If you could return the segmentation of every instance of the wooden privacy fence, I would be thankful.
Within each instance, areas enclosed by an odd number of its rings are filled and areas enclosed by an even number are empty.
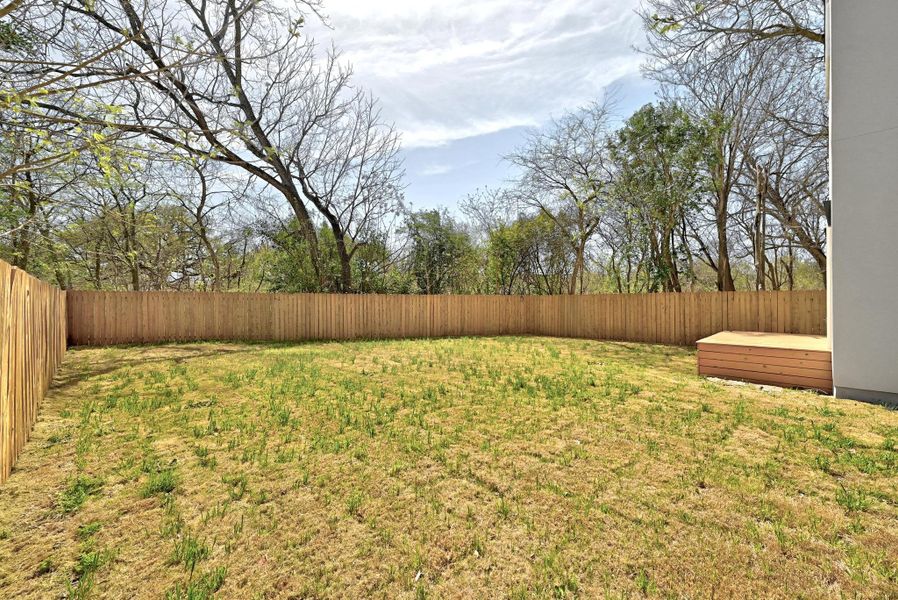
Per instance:
[[[0,261],[0,483],[6,480],[17,457],[28,438],[40,404],[66,349],[66,293]]]
[[[494,335],[541,335],[687,345],[722,330],[764,331],[786,333],[825,334],[825,291],[629,294],[570,296],[462,296],[210,293],[206,292],[116,292],[68,291],[68,296],[68,339],[72,345],[99,345],[204,340],[260,340],[283,341],[400,338]]]
[[[825,291],[561,296],[406,296],[365,295],[62,291],[0,261],[0,483],[5,481],[30,432],[40,404],[65,351],[67,341],[75,346],[205,340],[255,340],[286,341],[500,335],[542,335],[687,345],[722,330],[818,334],[825,333]]]

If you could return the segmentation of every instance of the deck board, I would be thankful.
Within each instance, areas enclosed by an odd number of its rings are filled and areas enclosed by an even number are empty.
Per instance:
[[[698,341],[698,369],[700,375],[719,377],[787,387],[810,388],[830,393],[832,389],[831,351],[829,341],[825,336],[731,331],[724,331]]]
[[[774,333],[730,331],[723,331],[697,341],[701,344],[709,344],[790,350],[797,350],[828,353],[832,350],[826,336],[813,335]]]
[[[780,366],[797,367],[814,370],[819,369],[830,370],[831,362],[828,358],[824,360],[816,358],[810,359],[804,357],[788,356],[762,356],[742,353],[720,353],[707,348],[701,351],[700,356],[702,360],[710,360],[737,363],[749,363],[775,364]]]

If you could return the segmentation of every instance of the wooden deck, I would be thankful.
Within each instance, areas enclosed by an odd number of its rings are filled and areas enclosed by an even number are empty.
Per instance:
[[[831,351],[828,339],[824,336],[771,333],[724,331],[697,341],[699,375],[717,377],[785,387],[806,388],[828,393],[832,392],[832,378]]]

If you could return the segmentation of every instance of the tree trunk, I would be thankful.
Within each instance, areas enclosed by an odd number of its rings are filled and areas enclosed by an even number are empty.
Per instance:
[[[101,253],[100,255],[101,247],[100,239],[98,235],[96,242],[94,258],[93,273],[94,285],[97,290],[101,290]]]
[[[716,226],[718,242],[717,279],[717,286],[719,291],[735,291],[735,287],[730,264],[728,241],[728,201],[723,192],[717,194],[717,199],[715,208],[716,218]]]
[[[137,226],[136,222],[137,218],[136,207],[136,203],[132,201],[128,203],[127,213],[127,222],[124,228],[126,232],[126,253],[130,274],[132,291],[140,291],[140,279],[139,266],[140,262],[137,250]]]
[[[28,210],[26,223],[22,227],[18,236],[18,243],[13,243],[13,265],[23,270],[27,270],[29,265],[31,253],[32,245],[31,235],[33,222],[37,213],[38,202],[32,187],[32,182],[31,171],[26,171],[25,178],[27,185]]]
[[[345,238],[342,232],[338,221],[329,214],[326,217],[331,227],[335,240],[338,256],[340,263],[340,278],[337,284],[338,290],[342,293],[350,293],[353,289],[351,262],[352,255],[347,248]]]
[[[324,276],[320,267],[320,256],[317,235],[310,215],[303,202],[294,198],[288,198],[289,202],[300,227],[301,232],[309,247],[310,259],[313,269],[321,287],[324,287],[325,283]]]
[[[581,239],[579,243],[575,247],[575,260],[568,291],[569,295],[573,295],[577,293],[577,287],[579,281],[582,291],[582,281],[585,259],[585,241]]]
[[[765,276],[766,258],[766,238],[765,200],[766,194],[767,176],[763,167],[756,166],[756,189],[757,195],[756,199],[755,238],[756,285],[757,291],[764,291],[766,286]]]
[[[211,287],[211,291],[215,292],[219,290],[220,286],[221,270],[219,257],[205,234],[205,227],[203,230],[202,241],[210,257],[210,259],[213,265],[213,279]]]
[[[666,272],[666,276],[664,282],[664,291],[669,292],[682,292],[675,257],[675,251],[673,247],[673,228],[665,226],[661,246],[661,262]]]

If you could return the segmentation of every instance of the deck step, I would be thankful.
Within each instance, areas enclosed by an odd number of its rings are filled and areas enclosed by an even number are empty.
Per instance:
[[[701,375],[788,387],[813,389],[826,393],[832,393],[832,366],[830,346],[826,336],[750,332],[724,331],[698,341],[698,370]]]

